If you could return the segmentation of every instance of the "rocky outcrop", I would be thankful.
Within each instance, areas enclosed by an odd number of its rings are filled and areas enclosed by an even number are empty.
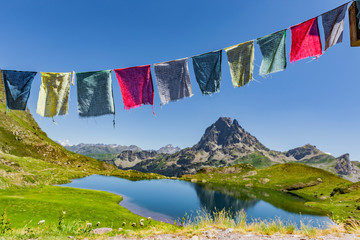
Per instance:
[[[309,144],[305,145],[305,146],[293,149],[286,152],[286,156],[288,157],[292,157],[297,160],[301,160],[305,158],[309,158],[315,156],[319,154],[323,154],[321,151],[314,146]]]
[[[335,166],[335,171],[340,175],[348,175],[357,174],[358,171],[357,170],[355,166],[351,163],[350,159],[349,154],[345,154],[337,158],[337,163]]]
[[[151,158],[157,155],[157,152],[155,151],[144,151],[136,152],[128,150],[129,151],[124,151],[120,153],[117,157],[117,159],[120,159],[124,161],[133,162],[137,160],[143,160]]]

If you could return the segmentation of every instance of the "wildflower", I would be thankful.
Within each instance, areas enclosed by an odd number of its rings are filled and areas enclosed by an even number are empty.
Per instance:
[[[65,213],[67,212],[63,211],[63,215],[67,214]]]
[[[44,221],[46,220],[42,220],[38,222],[38,225],[40,225],[46,222]]]

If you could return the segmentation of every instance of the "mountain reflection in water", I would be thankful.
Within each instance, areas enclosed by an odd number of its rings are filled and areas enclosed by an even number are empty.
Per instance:
[[[319,227],[323,227],[331,222],[324,212],[308,207],[304,205],[304,200],[298,197],[283,192],[244,188],[214,184],[198,184],[184,181],[163,179],[159,180],[150,180],[132,181],[116,177],[95,175],[80,179],[76,179],[72,182],[60,186],[86,189],[101,190],[121,195],[125,198],[120,204],[135,213],[145,217],[151,217],[156,220],[172,223],[176,220],[178,221],[186,214],[194,216],[200,211],[205,211],[209,212],[218,211],[223,209],[235,213],[243,209],[246,212],[248,221],[253,221],[254,219],[269,220],[279,218],[285,222],[291,222],[300,226],[300,222],[307,223],[313,226]]]

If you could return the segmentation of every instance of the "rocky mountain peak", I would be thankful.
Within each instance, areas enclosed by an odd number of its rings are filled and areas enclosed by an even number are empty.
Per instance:
[[[158,153],[173,154],[181,150],[181,148],[177,147],[175,147],[171,144],[169,144],[165,146],[160,148],[161,149],[157,150]]]
[[[216,122],[206,129],[206,130],[200,141],[192,148],[195,150],[203,150],[207,152],[213,151],[218,148],[222,148],[238,146],[242,145],[251,146],[257,145],[262,146],[256,138],[244,130],[239,124],[237,120],[231,120],[231,118],[225,117],[220,117]]]
[[[335,169],[338,174],[343,175],[349,175],[356,174],[357,172],[356,167],[351,163],[350,159],[349,154],[345,154],[337,158],[337,162],[335,166]]]
[[[215,128],[222,129],[228,128],[232,125],[232,121],[231,118],[225,117],[221,117],[212,125],[211,126],[215,125],[217,127]]]

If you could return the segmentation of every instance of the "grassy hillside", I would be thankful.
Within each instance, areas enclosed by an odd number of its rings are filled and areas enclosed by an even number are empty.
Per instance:
[[[15,238],[37,238],[32,235],[33,229],[39,230],[38,221],[45,220],[43,228],[59,237],[65,238],[69,235],[76,235],[89,234],[90,229],[95,227],[98,220],[103,227],[120,227],[123,222],[127,223],[124,229],[134,229],[131,225],[132,221],[138,223],[141,217],[132,213],[119,205],[122,198],[117,195],[104,192],[57,187],[51,185],[69,182],[74,178],[78,178],[96,174],[117,176],[130,179],[141,179],[164,178],[157,174],[146,174],[134,171],[125,171],[119,170],[114,166],[92,158],[70,152],[50,139],[40,128],[33,118],[29,111],[15,111],[6,109],[3,82],[0,78],[0,235],[3,231],[5,220],[1,215],[5,209],[10,222],[10,227],[20,235]],[[63,229],[59,229],[60,216],[65,217],[62,224],[68,225]],[[166,225],[155,221],[152,221],[151,225]],[[92,223],[93,227],[86,229],[86,223]],[[146,223],[144,227],[151,227]],[[67,213],[62,216],[63,211]]]
[[[27,180],[25,176],[23,184],[19,179],[12,179],[20,175],[35,174],[31,171],[36,171],[42,168],[47,169],[55,168],[57,170],[63,168],[70,172],[68,176],[72,177],[74,171],[81,175],[87,175],[97,171],[107,171],[116,170],[113,166],[105,164],[102,162],[70,152],[58,144],[52,141],[40,128],[33,118],[29,111],[23,111],[7,110],[6,105],[2,74],[0,74],[0,156],[0,167],[2,174],[0,185],[7,186],[11,182],[21,185],[22,184],[26,185],[37,181]],[[56,177],[52,177],[51,183],[55,182]]]
[[[241,164],[217,169],[213,168],[206,168],[194,175],[183,175],[182,179],[194,182],[209,183],[224,187],[217,187],[218,190],[239,186],[247,188],[266,189],[292,193],[306,200],[306,205],[319,208],[328,212],[334,220],[344,221],[350,218],[360,220],[360,184],[354,184],[331,173],[324,170],[297,163],[287,163],[275,165],[264,169],[257,169],[249,164]]]
[[[271,166],[277,163],[270,160],[269,158],[258,152],[254,152],[254,153],[241,157],[234,161],[234,162],[232,165],[242,164],[247,163],[252,165],[256,168],[262,169],[260,168],[266,168]]]
[[[23,111],[7,110],[6,105],[2,74],[0,74],[0,188],[7,188],[13,186],[24,186],[46,184],[62,183],[74,177],[82,177],[94,174],[114,175],[129,178],[158,178],[162,175],[140,173],[133,171],[124,171],[118,170],[115,166],[78,154],[69,151],[49,138],[40,128],[32,116],[29,111]]]

